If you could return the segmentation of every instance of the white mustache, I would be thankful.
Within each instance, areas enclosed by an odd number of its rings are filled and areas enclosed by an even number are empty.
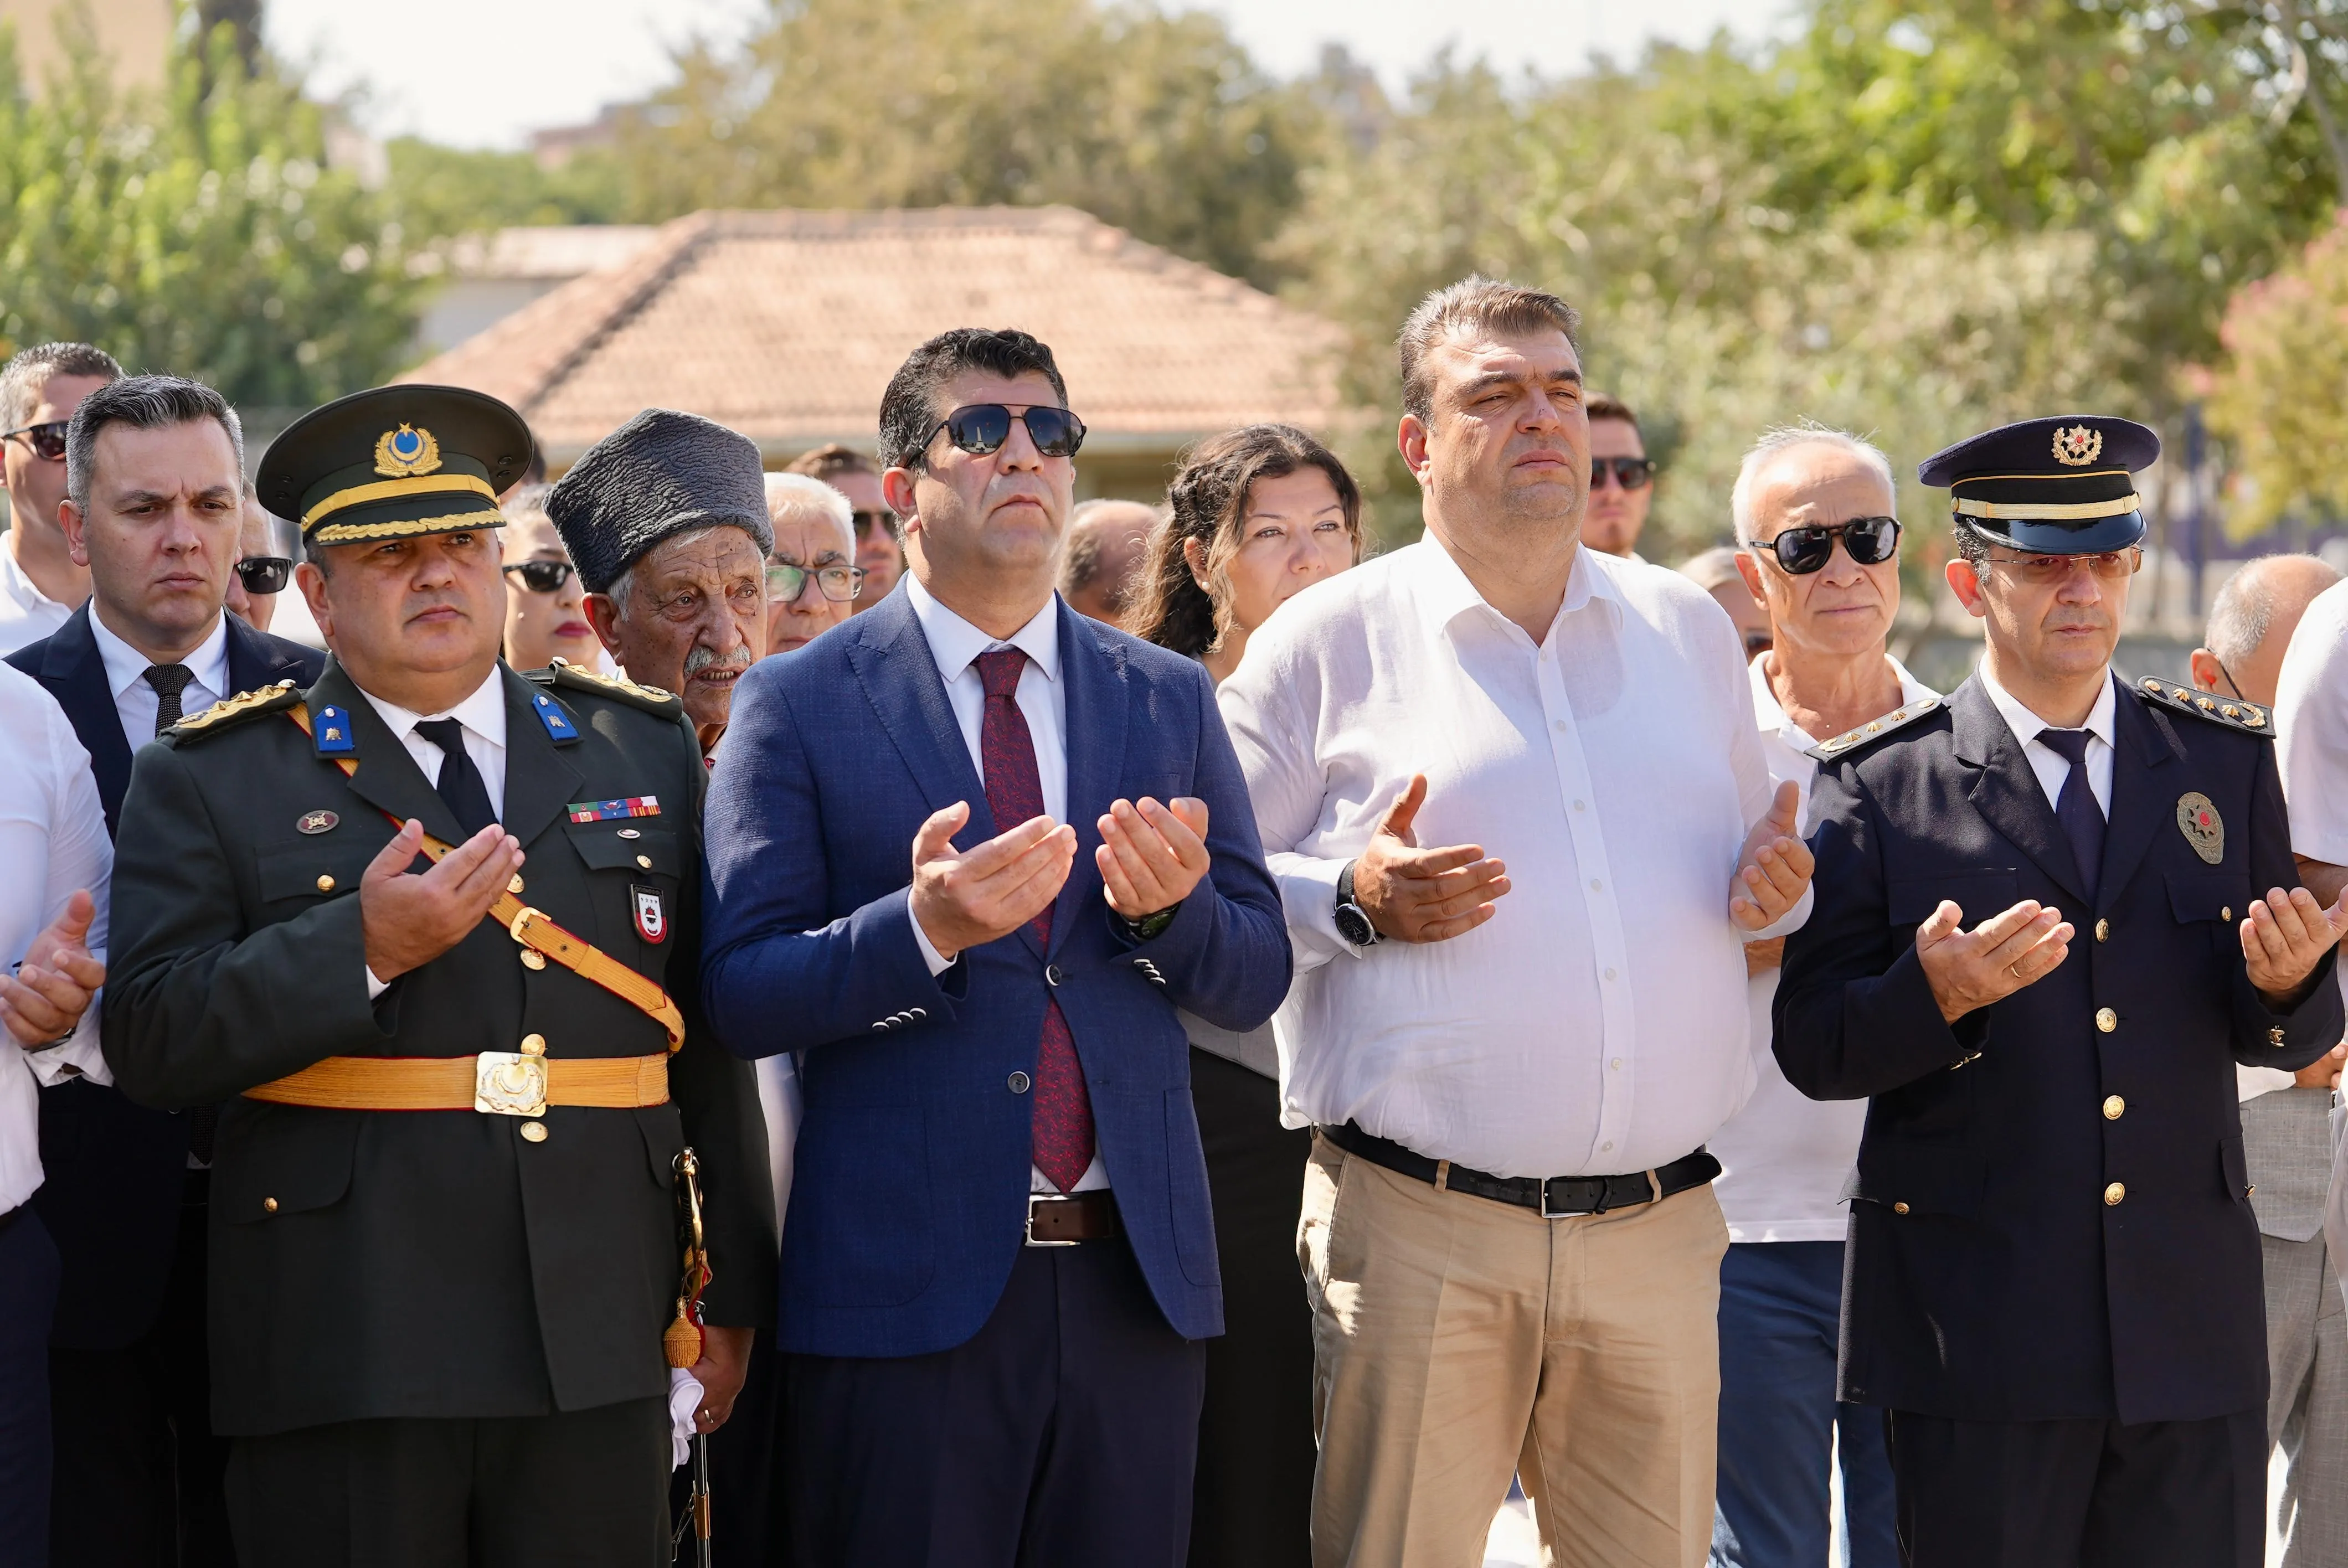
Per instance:
[[[746,641],[729,653],[721,655],[698,643],[689,651],[684,663],[684,673],[689,677],[713,665],[747,669],[752,661]]]

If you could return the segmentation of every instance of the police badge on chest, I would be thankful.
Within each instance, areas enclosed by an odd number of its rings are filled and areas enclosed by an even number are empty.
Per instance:
[[[662,894],[657,888],[641,884],[632,885],[632,899],[635,927],[640,936],[646,943],[657,945],[664,941],[667,929]]]

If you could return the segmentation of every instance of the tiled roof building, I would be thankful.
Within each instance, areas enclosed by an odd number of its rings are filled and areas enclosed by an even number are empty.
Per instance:
[[[1202,436],[1255,420],[1281,419],[1324,430],[1336,413],[1336,329],[1246,284],[1177,257],[1070,208],[990,208],[866,211],[704,211],[666,223],[615,263],[572,279],[403,377],[473,387],[509,401],[527,415],[555,470],[645,405],[665,405],[698,413],[744,431],[776,465],[824,440],[872,447],[881,390],[904,355],[925,337],[956,325],[1018,326],[1051,343],[1090,436],[1079,463],[1080,492],[1156,496],[1179,447]]]

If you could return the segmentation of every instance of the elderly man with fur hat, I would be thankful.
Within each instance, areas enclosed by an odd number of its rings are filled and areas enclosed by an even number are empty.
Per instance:
[[[632,682],[680,694],[706,753],[726,724],[734,683],[765,651],[764,562],[773,544],[757,448],[746,436],[697,415],[648,408],[592,446],[546,496],[546,508],[589,592],[584,608],[601,641]]]

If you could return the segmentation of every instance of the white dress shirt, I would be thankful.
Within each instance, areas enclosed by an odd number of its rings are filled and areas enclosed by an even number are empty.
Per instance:
[[[362,694],[415,761],[427,784],[437,787],[444,751],[415,730],[418,723],[433,719],[454,718],[462,725],[461,734],[468,754],[480,774],[493,812],[501,818],[506,770],[507,715],[499,667],[493,667],[488,678],[470,695],[442,713],[420,714],[362,690]],[[389,987],[368,970],[366,976],[370,1001]]]
[[[2025,758],[2043,788],[2051,812],[2054,808],[2072,765],[2068,759],[2037,739],[2042,732],[2055,727],[2028,709],[1997,682],[1984,662],[1976,673],[1984,690],[2022,746]],[[2091,733],[2085,758],[2088,782],[2100,811],[2109,820],[2114,779],[2116,687],[2114,677],[2107,671],[2104,687],[2082,726]]]
[[[96,957],[105,958],[112,848],[88,756],[54,699],[33,679],[0,663],[0,963],[19,964],[36,936],[62,913],[75,890],[88,889],[97,907],[86,943]],[[38,1139],[38,1089],[79,1073],[103,1084],[113,1081],[99,1050],[99,1003],[94,1000],[66,1041],[40,1052],[26,1051],[5,1030],[0,1032],[0,1213],[20,1206],[42,1183]]]
[[[1774,1056],[1772,1006],[1781,968],[1774,967],[1746,979],[1750,1048],[1756,1086],[1750,1101],[1706,1145],[1725,1167],[1715,1188],[1734,1243],[1843,1241],[1848,1222],[1842,1196],[1853,1169],[1866,1118],[1866,1100],[1812,1101],[1788,1084]],[[1818,765],[1808,753],[1824,737],[1813,737],[1787,716],[1765,672],[1766,655],[1748,666],[1755,716],[1773,784],[1793,781],[1802,793],[1802,832],[1809,831],[1808,804]],[[1936,695],[1888,654],[1887,661],[1898,679],[1902,706]]]
[[[1739,638],[1717,602],[1677,573],[1578,550],[1558,615],[1539,644],[1487,603],[1442,548],[1430,538],[1306,589],[1259,630],[1219,694],[1287,915],[1300,976],[1280,1028],[1285,1121],[1359,1124],[1422,1153],[1509,1177],[1594,1174],[1648,1170],[1696,1150],[1740,1107],[1751,1088],[1741,932],[1727,909],[1744,837],[1770,804],[1772,785],[1755,726]],[[1430,780],[1415,833],[1421,846],[1473,843],[1506,863],[1511,886],[1488,923],[1451,941],[1349,947],[1334,927],[1334,883],[1415,772]],[[1794,929],[1807,917],[1804,898],[1762,937]]]
[[[48,598],[23,570],[15,555],[12,538],[0,538],[0,656],[51,635],[70,618],[74,607]]]
[[[1066,821],[1066,692],[1060,679],[1056,594],[1007,641],[992,638],[938,600],[913,573],[901,579],[937,668],[974,769],[984,784],[982,736],[986,691],[974,660],[990,650],[1014,646],[1028,656],[1014,695],[1031,734],[1045,815],[1059,824]],[[940,953],[916,918],[911,920],[916,942],[932,976],[943,973],[953,962]],[[1110,1185],[1098,1153],[1071,1192],[1093,1191]],[[1047,1194],[1060,1191],[1039,1169],[1031,1168],[1031,1192]],[[1018,825],[995,824],[998,833]]]
[[[92,600],[90,621],[114,703],[128,743],[133,753],[154,739],[160,696],[144,677],[154,662],[106,626],[99,604]],[[181,716],[192,716],[231,694],[225,613],[221,613],[205,641],[186,658],[174,661],[187,666],[192,677],[181,692]]]

